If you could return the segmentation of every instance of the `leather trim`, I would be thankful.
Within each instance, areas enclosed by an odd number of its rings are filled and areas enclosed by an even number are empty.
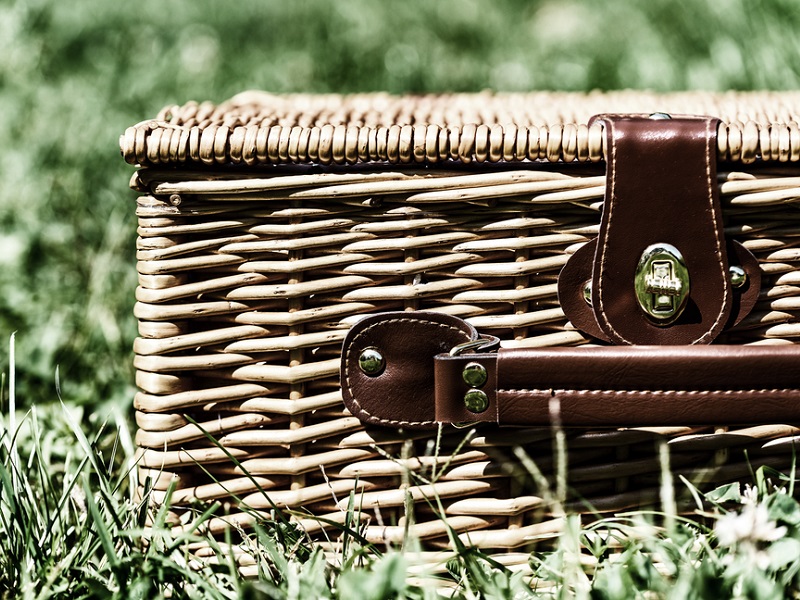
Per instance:
[[[516,426],[548,425],[551,421],[551,410],[556,402],[564,426],[612,426],[746,424],[800,421],[800,346],[738,346],[730,345],[571,347],[531,349],[501,349],[497,352],[450,356],[449,350],[458,343],[479,338],[478,333],[464,321],[448,315],[421,312],[375,315],[358,322],[347,336],[343,353],[342,384],[344,401],[350,411],[365,423],[410,428],[435,428],[441,423],[485,422]],[[471,413],[464,405],[464,395],[469,388],[460,375],[468,362],[483,363],[489,376],[482,390],[488,395],[489,407],[480,414]],[[359,352],[370,346],[385,350],[386,368],[379,376],[367,377],[357,367]]]
[[[572,325],[582,332],[605,342],[611,341],[599,325],[591,306],[584,299],[583,289],[587,281],[592,281],[592,272],[597,245],[597,238],[589,241],[577,250],[563,267],[558,279],[558,293],[559,303]],[[732,257],[731,263],[742,267],[747,275],[747,280],[743,288],[733,289],[731,313],[726,329],[738,324],[752,311],[758,299],[761,283],[761,271],[758,261],[753,254],[737,241],[728,241],[728,256]]]
[[[733,327],[742,321],[754,308],[760,294],[762,273],[757,258],[739,242],[734,241],[728,243],[728,253],[731,263],[741,267],[747,275],[747,279],[744,285],[738,289],[734,288],[733,303],[729,327]]]
[[[498,354],[496,399],[500,411],[498,423],[509,425],[547,424],[550,420],[551,401],[558,401],[561,421],[566,425],[594,426],[681,425],[740,424],[760,422],[781,422],[800,418],[800,395],[797,368],[800,361],[800,348],[783,346],[716,346],[645,346],[590,348],[555,348],[531,350],[501,350]]]
[[[618,344],[684,344],[709,343],[723,330],[731,310],[732,299],[716,176],[716,143],[717,119],[686,117],[658,120],[641,117],[603,115],[597,118],[604,123],[609,151],[606,194],[593,275],[592,304],[600,327],[612,341]],[[678,320],[667,327],[654,324],[639,307],[633,289],[637,264],[645,248],[658,242],[672,244],[683,254],[690,275],[691,291],[686,309]]]
[[[456,423],[499,422],[500,412],[497,401],[496,390],[498,386],[497,373],[497,354],[480,353],[453,357],[448,354],[440,354],[435,357],[435,377],[436,381],[435,392],[436,420],[443,423]],[[484,366],[487,371],[487,383],[479,389],[487,394],[489,405],[486,411],[477,414],[469,411],[466,407],[463,400],[465,395],[471,388],[464,381],[461,375],[465,365],[472,362],[476,362]]]
[[[591,282],[593,278],[593,269],[597,246],[597,238],[587,242],[574,253],[563,267],[559,275],[557,284],[559,304],[572,325],[582,332],[605,342],[611,341],[608,335],[601,329],[591,305],[586,302],[584,295],[584,288],[587,282]]]
[[[800,389],[722,390],[597,390],[551,389],[499,390],[496,398],[501,409],[498,424],[512,426],[544,425],[553,422],[553,411],[557,409],[559,421],[566,426],[610,426],[617,427],[687,425],[740,425],[797,422],[800,417],[800,411],[786,408],[797,405]]]
[[[666,120],[654,120],[642,115],[601,115],[594,118],[603,122],[607,143],[606,192],[598,237],[592,257],[585,245],[573,256],[562,271],[559,283],[559,299],[570,321],[581,330],[600,339],[618,344],[671,345],[711,343],[728,324],[734,301],[732,287],[729,280],[727,252],[717,185],[715,148],[718,119],[703,117],[677,117]],[[676,247],[684,257],[690,278],[690,295],[682,316],[667,326],[654,322],[639,306],[634,289],[635,275],[643,250],[655,243],[666,243]],[[583,285],[588,278],[592,283],[590,315],[583,301]],[[748,307],[748,302],[740,302],[738,307]],[[737,314],[737,321],[745,315]]]
[[[715,345],[711,346],[658,346],[561,347],[534,349],[501,349],[498,353],[498,389],[507,389],[638,390],[642,391],[665,390],[700,391],[796,388],[800,380],[797,369],[800,364],[800,347],[779,345],[768,346]]]
[[[503,350],[498,353],[496,402],[498,406],[498,423],[502,425],[543,425],[551,422],[551,403],[556,400],[562,424],[572,426],[705,425],[784,422],[800,418],[800,394],[797,370],[800,365],[800,348],[783,346],[716,346],[653,346]]]
[[[448,351],[458,344],[478,339],[479,335],[473,327],[462,320],[449,315],[429,312],[389,312],[364,318],[352,327],[344,341],[340,373],[343,402],[350,412],[365,423],[396,427],[421,428],[436,426],[434,398],[434,355]],[[357,363],[362,350],[372,347],[378,349],[385,359],[385,367],[379,375],[369,376],[363,373]]]

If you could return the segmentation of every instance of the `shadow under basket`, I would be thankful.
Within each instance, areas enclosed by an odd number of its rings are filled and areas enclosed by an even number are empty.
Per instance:
[[[799,429],[791,424],[725,425],[706,426],[552,427],[546,424],[510,428],[487,424],[425,431],[365,425],[344,407],[339,381],[341,347],[348,330],[363,317],[389,311],[429,311],[461,317],[483,334],[499,337],[503,349],[602,344],[571,324],[558,299],[558,276],[570,257],[599,233],[606,188],[606,146],[603,123],[588,123],[596,113],[666,113],[717,116],[717,182],[725,233],[757,258],[762,283],[753,309],[737,324],[718,335],[715,345],[794,345],[800,335],[800,130],[800,94],[554,94],[421,96],[279,96],[250,92],[219,105],[193,103],[164,109],[156,118],[128,129],[120,140],[126,161],[139,165],[131,184],[138,193],[136,382],[139,389],[135,401],[141,474],[155,503],[163,502],[171,485],[170,518],[177,525],[191,520],[196,500],[229,502],[229,513],[208,521],[213,533],[283,514],[327,549],[336,550],[345,523],[371,543],[384,544],[418,538],[427,552],[453,549],[454,537],[499,556],[524,552],[556,535],[563,525],[552,499],[567,510],[592,515],[658,505],[665,464],[675,479],[677,499],[692,500],[679,475],[705,491],[729,481],[750,482],[762,464],[788,474]],[[555,452],[555,440],[563,435],[565,453]]]

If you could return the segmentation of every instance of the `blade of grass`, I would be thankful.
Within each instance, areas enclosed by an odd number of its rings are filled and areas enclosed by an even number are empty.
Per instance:
[[[95,526],[94,529],[105,552],[106,558],[111,566],[112,570],[117,577],[119,562],[116,550],[112,541],[112,535],[104,518],[103,518],[95,500],[91,489],[85,482],[84,489],[88,511],[91,516]],[[117,580],[123,588],[125,582]]]
[[[15,346],[16,332],[11,334],[9,342],[9,431],[13,432],[17,432],[16,417],[16,367]],[[16,444],[16,434],[12,433],[9,450],[12,469],[12,481],[14,490],[18,490],[17,467],[20,462]]]

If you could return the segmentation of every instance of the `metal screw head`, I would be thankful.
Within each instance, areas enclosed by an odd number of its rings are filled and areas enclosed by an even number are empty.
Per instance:
[[[472,387],[479,388],[483,386],[486,382],[488,377],[486,369],[482,364],[475,362],[469,362],[464,368],[462,372],[462,377],[465,382]]]
[[[729,270],[731,281],[732,286],[735,288],[740,288],[746,283],[747,279],[747,275],[745,271],[739,266],[730,266]]]
[[[589,306],[592,306],[592,280],[587,280],[584,284],[583,291],[583,295],[584,299]]]
[[[486,393],[477,389],[471,389],[464,395],[464,404],[469,411],[473,413],[480,413],[485,411],[489,405],[488,397]]]
[[[385,359],[378,349],[373,347],[368,347],[363,350],[359,356],[358,363],[360,370],[365,374],[369,376],[375,376],[381,373],[385,366]]]

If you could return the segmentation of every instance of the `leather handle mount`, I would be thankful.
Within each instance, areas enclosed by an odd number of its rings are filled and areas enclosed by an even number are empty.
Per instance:
[[[800,419],[800,391],[797,377],[800,359],[796,346],[741,346],[727,345],[501,348],[494,353],[481,350],[481,341],[491,348],[497,340],[483,338],[465,321],[446,314],[423,312],[392,312],[367,317],[352,327],[344,343],[341,372],[343,399],[349,411],[366,423],[404,428],[436,428],[438,424],[489,423],[514,426],[546,425],[552,422],[553,399],[558,402],[560,421],[566,426],[724,425],[794,422]],[[468,348],[464,353],[451,355],[452,348]]]
[[[800,346],[709,346],[725,329],[735,326],[750,312],[759,297],[761,272],[757,260],[746,248],[726,238],[716,176],[717,118],[691,116],[655,115],[598,115],[606,134],[606,187],[598,237],[574,252],[559,275],[559,304],[572,325],[586,335],[618,346],[493,350],[498,340],[483,340],[466,321],[441,313],[390,313],[369,317],[356,324],[345,339],[341,371],[343,398],[350,411],[366,423],[423,429],[445,423],[489,422],[504,425],[542,425],[550,423],[557,405],[562,424],[588,426],[689,425],[773,423],[800,420],[800,392],[797,388]]]

